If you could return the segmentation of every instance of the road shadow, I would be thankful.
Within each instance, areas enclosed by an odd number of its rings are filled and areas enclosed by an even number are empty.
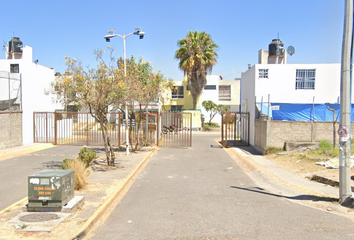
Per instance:
[[[63,161],[53,160],[51,161],[43,162],[41,167],[34,168],[37,170],[41,170],[54,169],[58,169],[60,168],[62,163],[63,163]]]
[[[253,189],[244,188],[235,186],[231,186],[231,188],[252,192],[266,195],[273,196],[281,198],[284,198],[292,200],[306,201],[323,202],[339,202],[339,198],[328,197],[324,197],[313,195],[305,195],[291,196],[287,196],[271,193],[265,191],[265,189],[256,187]]]
[[[264,156],[260,153],[261,152],[256,151],[254,147],[250,146],[246,146],[238,145],[234,146],[235,144],[231,143],[233,142],[229,140],[226,144],[232,148],[237,148],[239,149],[244,153],[248,155]],[[222,146],[222,142],[220,141],[218,142],[220,147],[223,148]]]

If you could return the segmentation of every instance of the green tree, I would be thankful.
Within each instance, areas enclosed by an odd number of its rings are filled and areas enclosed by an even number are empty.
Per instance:
[[[134,105],[139,105],[139,113],[137,118],[136,116],[137,124],[137,135],[135,147],[131,147],[134,152],[139,145],[140,137],[140,129],[143,113],[151,102],[157,101],[160,94],[160,86],[164,80],[163,76],[159,71],[156,75],[153,71],[153,67],[151,63],[145,61],[140,57],[138,61],[136,61],[133,55],[127,62],[127,76],[135,75],[136,77],[127,83],[127,87],[129,90],[126,95],[126,101],[129,102],[130,110],[130,116],[135,117]],[[118,62],[118,66],[122,66],[122,58]],[[130,125],[129,131],[131,132],[132,128]],[[132,137],[132,134],[128,135]]]
[[[88,109],[90,113],[96,120],[100,124],[105,150],[107,162],[108,166],[114,166],[115,158],[114,148],[112,146],[108,132],[109,126],[109,122],[107,118],[108,108],[119,104],[123,102],[125,98],[127,88],[125,83],[126,79],[121,69],[114,67],[114,64],[107,65],[102,57],[104,50],[96,50],[94,53],[98,62],[97,68],[84,68],[78,59],[66,57],[66,63],[67,68],[65,73],[63,76],[56,78],[55,82],[52,84],[54,93],[56,94],[58,102],[60,102],[66,106],[73,104],[77,105],[79,109]],[[111,57],[114,49],[110,49]],[[113,61],[112,56],[110,61]]]
[[[207,73],[211,73],[213,67],[217,62],[216,58],[218,57],[216,50],[220,47],[214,43],[210,35],[205,32],[200,32],[196,31],[194,32],[190,31],[185,38],[178,41],[178,45],[179,49],[175,52],[175,58],[179,60],[179,68],[184,71],[184,75],[187,76],[188,83],[189,87],[193,100],[193,109],[196,110],[197,99],[201,94],[206,83],[206,77]]]
[[[204,101],[202,102],[202,106],[204,107],[207,112],[209,112],[209,121],[208,123],[210,124],[212,120],[215,116],[217,114],[221,114],[221,115],[229,110],[228,107],[225,106],[221,104],[217,105],[217,104],[209,100],[210,101]]]

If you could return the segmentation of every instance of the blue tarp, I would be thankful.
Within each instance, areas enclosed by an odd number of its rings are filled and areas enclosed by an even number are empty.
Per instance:
[[[328,105],[331,109],[335,109],[335,113],[336,121],[340,121],[340,104],[328,104],[330,105],[322,104],[300,104],[278,103],[271,103],[271,109],[272,107],[271,116],[274,120],[301,121],[326,121],[333,122],[333,111],[328,110]],[[262,113],[268,116],[268,103],[264,104],[265,107],[262,106]],[[352,104],[351,109],[351,121],[354,121],[354,104]],[[260,106],[260,103],[257,104]]]

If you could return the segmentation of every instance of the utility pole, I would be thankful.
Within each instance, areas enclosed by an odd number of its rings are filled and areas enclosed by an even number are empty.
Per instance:
[[[339,171],[340,174],[339,179],[339,195],[341,204],[347,204],[352,201],[352,196],[350,180],[350,171],[351,127],[350,128],[351,120],[350,118],[351,112],[351,45],[353,26],[353,0],[345,0],[345,13],[343,37],[342,50],[341,75],[340,100],[340,126],[338,130],[340,146]]]

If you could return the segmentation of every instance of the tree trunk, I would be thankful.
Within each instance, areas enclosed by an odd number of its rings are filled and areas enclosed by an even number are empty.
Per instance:
[[[197,98],[196,94],[192,94],[193,102],[193,110],[196,110]]]
[[[108,132],[108,124],[107,120],[105,116],[100,116],[100,123],[101,127],[102,135],[104,141],[104,145],[107,162],[108,166],[114,166],[115,158],[115,154],[114,149],[111,144],[110,139]]]
[[[140,103],[139,104],[139,114],[140,114],[138,123],[137,124],[137,139],[135,147],[135,150],[137,150],[139,143],[139,132],[142,120],[142,115],[143,117],[142,111],[142,107]]]

